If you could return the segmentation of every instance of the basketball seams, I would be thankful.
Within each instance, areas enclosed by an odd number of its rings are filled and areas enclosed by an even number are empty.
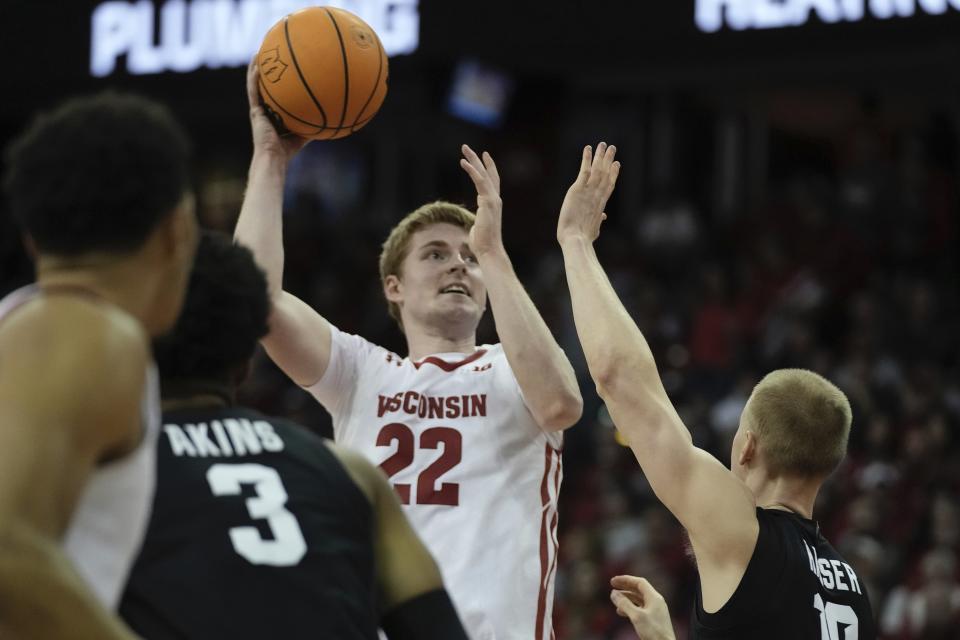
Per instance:
[[[360,119],[364,112],[370,104],[373,98],[376,94],[380,84],[380,80],[383,70],[383,63],[385,54],[383,50],[382,44],[377,34],[373,32],[374,38],[376,39],[378,50],[378,69],[377,76],[370,94],[358,114],[350,128],[352,133],[355,128],[360,124]]]
[[[362,126],[364,125],[374,118],[376,114],[374,114],[361,121],[357,121],[351,125],[346,125],[338,127],[327,127],[315,125],[319,134],[325,131],[335,131],[337,132],[345,130],[352,129],[358,126]]]
[[[388,60],[379,36],[359,18],[338,8],[313,7],[287,15],[271,29],[261,46],[260,55],[264,53],[265,47],[279,45],[296,71],[297,79],[293,79],[290,71],[283,82],[271,88],[261,70],[258,84],[265,106],[270,112],[270,116],[297,135],[316,140],[329,140],[345,137],[365,126],[379,111],[387,92]],[[341,117],[334,127],[335,112],[328,116],[319,98],[323,97],[328,107],[334,108],[337,90],[343,90]],[[342,79],[336,69],[336,50],[339,45],[343,72]],[[365,100],[362,94],[372,79],[373,83]],[[309,112],[312,106],[321,117],[320,122]],[[284,70],[278,66],[279,72],[270,77],[278,81]],[[377,55],[377,67],[374,73],[372,55]],[[357,95],[351,95],[351,86]],[[301,115],[312,116],[306,120]],[[347,115],[354,116],[348,122]],[[369,50],[373,44],[375,51]]]
[[[349,70],[346,51],[341,31],[334,15],[328,8],[324,7],[324,10],[330,19],[336,32],[341,52],[344,74],[344,101],[340,121],[336,129],[341,129],[345,120],[349,99]]]
[[[287,16],[283,20],[284,34],[291,59],[301,82],[308,95],[311,99],[319,111],[323,121],[322,127],[326,127],[328,119],[322,106],[307,83],[296,56],[291,39],[289,31],[289,21]]]
[[[271,108],[275,107],[291,118],[299,122],[308,126],[322,129],[325,126],[304,120],[293,114],[283,107],[270,92],[266,85],[263,81],[261,77],[258,77],[258,83],[260,88],[272,102]]]

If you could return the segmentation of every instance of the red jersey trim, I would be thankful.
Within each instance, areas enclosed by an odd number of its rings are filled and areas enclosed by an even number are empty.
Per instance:
[[[546,629],[550,630],[551,639],[553,636],[552,621],[547,619],[546,613],[547,605],[547,587],[556,569],[557,555],[556,537],[557,513],[553,514],[552,520],[548,523],[548,507],[550,503],[550,486],[554,486],[554,495],[558,495],[561,459],[559,451],[547,444],[545,448],[545,466],[541,486],[542,513],[540,531],[540,547],[539,551],[541,574],[536,619],[535,636],[536,640],[542,640]],[[557,467],[552,470],[554,454],[557,459]],[[555,471],[551,482],[551,470]]]
[[[484,349],[482,349],[473,353],[473,354],[458,362],[447,362],[434,356],[429,356],[418,362],[413,362],[413,365],[418,369],[424,364],[432,364],[447,372],[452,372],[458,368],[473,362],[480,358],[488,352]]]

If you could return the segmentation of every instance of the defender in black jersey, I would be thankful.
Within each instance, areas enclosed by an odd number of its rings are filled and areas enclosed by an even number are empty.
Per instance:
[[[150,527],[121,604],[121,615],[133,629],[148,639],[281,638],[375,639],[380,625],[390,638],[467,638],[443,587],[436,565],[405,519],[395,495],[381,472],[360,456],[337,447],[295,424],[234,405],[234,392],[260,337],[266,333],[269,307],[265,280],[248,251],[221,235],[205,234],[197,255],[184,312],[173,333],[155,342],[155,351],[161,374],[164,413],[157,458],[157,491]]]
[[[578,334],[592,375],[614,421],[630,445],[657,496],[687,529],[698,565],[700,587],[693,619],[692,638],[720,639],[870,640],[876,636],[869,599],[855,572],[820,535],[811,513],[821,485],[844,457],[851,423],[850,404],[842,392],[821,376],[805,370],[777,370],[766,376],[755,388],[745,408],[733,443],[730,469],[696,446],[666,394],[650,349],[643,336],[622,305],[598,261],[593,246],[620,169],[613,148],[601,143],[595,156],[590,147],[584,149],[580,173],[568,191],[559,216],[557,236],[562,248]]]

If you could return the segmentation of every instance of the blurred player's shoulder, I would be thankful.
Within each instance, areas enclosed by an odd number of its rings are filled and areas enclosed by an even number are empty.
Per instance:
[[[151,358],[148,338],[143,328],[131,315],[104,301],[81,295],[38,295],[24,303],[0,321],[0,368],[16,374],[0,377],[0,382],[10,393],[20,397],[19,402],[44,407],[44,412],[52,416],[65,411],[74,418],[67,423],[74,425],[89,424],[97,434],[115,443],[126,442],[137,436],[126,416],[139,415],[142,395]],[[51,426],[62,421],[50,420]]]
[[[0,343],[11,356],[21,351],[42,367],[44,359],[49,365],[71,363],[73,358],[84,359],[91,368],[100,363],[119,369],[116,374],[121,375],[127,366],[143,367],[149,359],[149,339],[141,324],[131,315],[111,304],[83,295],[41,295],[26,302],[0,322]]]

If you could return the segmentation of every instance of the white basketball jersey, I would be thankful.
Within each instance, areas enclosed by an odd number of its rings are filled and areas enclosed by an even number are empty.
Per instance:
[[[484,345],[471,354],[438,354],[413,363],[361,338],[332,328],[332,348],[328,367],[322,379],[309,390],[332,415],[335,440],[364,454],[386,472],[404,505],[405,513],[439,564],[446,587],[472,640],[551,639],[553,587],[557,558],[557,499],[562,476],[561,456],[562,434],[544,434],[527,408],[501,345]]]
[[[159,379],[155,365],[151,363],[148,367],[143,399],[141,405],[143,436],[137,448],[120,459],[96,467],[80,496],[64,538],[64,547],[75,568],[104,606],[116,610],[131,567],[141,545],[151,509],[155,485],[156,440],[159,431],[160,413]],[[14,310],[42,293],[35,285],[12,292],[0,302],[0,321]]]
[[[107,608],[116,609],[134,561],[140,549],[149,519],[154,495],[156,476],[156,442],[159,431],[160,413],[159,377],[155,365],[150,363],[141,409],[144,432],[138,448],[120,459],[98,466],[88,481],[75,510],[65,537],[65,551],[98,598]]]

